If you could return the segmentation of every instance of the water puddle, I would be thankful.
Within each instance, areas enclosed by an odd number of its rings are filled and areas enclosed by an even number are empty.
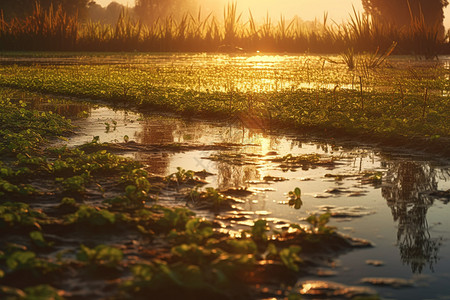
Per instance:
[[[234,209],[216,216],[201,210],[197,214],[216,220],[224,230],[234,232],[252,225],[254,219],[263,218],[269,220],[274,228],[279,228],[291,222],[303,222],[309,214],[328,211],[332,214],[331,223],[341,232],[371,241],[375,247],[353,251],[342,255],[325,268],[300,280],[297,289],[307,298],[328,298],[334,295],[341,298],[373,295],[375,291],[385,298],[408,299],[442,299],[450,294],[448,283],[450,276],[450,232],[449,209],[450,169],[448,165],[418,156],[382,152],[375,149],[354,146],[333,141],[315,141],[308,137],[271,133],[262,128],[247,128],[237,120],[227,123],[216,123],[182,119],[171,116],[145,115],[102,107],[70,102],[48,103],[42,101],[34,106],[53,110],[71,117],[78,128],[76,134],[68,140],[69,147],[79,145],[98,137],[101,142],[120,143],[120,154],[143,162],[151,173],[166,176],[177,171],[177,167],[202,173],[208,183],[200,188],[214,187],[227,193],[238,201],[233,205]],[[174,198],[175,192],[167,192],[161,196],[161,200],[181,204],[186,202]],[[301,200],[293,203],[287,195],[297,187],[301,189]],[[323,276],[332,277],[330,282],[320,281]]]

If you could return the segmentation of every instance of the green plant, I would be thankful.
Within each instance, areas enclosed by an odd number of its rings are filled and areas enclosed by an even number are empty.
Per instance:
[[[186,170],[180,167],[177,167],[177,172],[173,173],[174,174],[169,175],[169,178],[174,178],[178,185],[179,184],[184,183],[190,180],[194,179],[194,171],[190,170]]]
[[[77,175],[64,179],[57,179],[57,181],[60,181],[63,187],[63,191],[65,192],[74,193],[84,193],[86,188],[85,187],[85,186],[87,179],[85,179],[89,176],[82,176]]]
[[[125,188],[125,195],[116,197],[105,201],[107,203],[117,206],[133,207],[138,208],[143,206],[150,198],[148,194],[151,191],[152,187],[147,178],[148,175],[146,171],[139,169],[135,169],[130,172],[128,172],[121,177],[121,181],[128,184]]]
[[[98,266],[105,266],[111,268],[117,268],[120,264],[123,258],[123,253],[120,249],[106,245],[99,245],[93,248],[90,248],[84,245],[81,245],[79,250],[77,254],[77,259],[88,264],[92,264]]]
[[[309,216],[306,220],[311,226],[311,232],[315,234],[330,234],[334,232],[335,228],[327,225],[331,216],[331,214],[327,212],[328,213],[320,214],[313,214]]]
[[[62,296],[63,292],[58,290],[51,286],[46,284],[42,285],[40,285],[28,287],[24,289],[25,295],[24,299],[26,300],[37,299],[45,299],[60,300],[64,300],[64,297]]]
[[[13,250],[10,252],[4,253],[0,252],[0,265],[4,265],[4,276],[7,276],[13,273],[21,271],[26,271],[36,277],[44,276],[44,275],[59,269],[60,265],[54,263],[37,257],[36,252],[24,250]]]
[[[116,214],[112,213],[107,210],[101,209],[96,208],[85,205],[81,205],[75,213],[66,216],[66,220],[67,224],[86,224],[92,226],[97,226],[101,227],[102,226],[114,224],[116,221]]]
[[[266,242],[268,238],[267,233],[268,230],[267,221],[265,220],[260,219],[260,220],[255,221],[254,224],[251,229],[251,238],[256,242]]]
[[[301,199],[301,189],[297,187],[294,190],[289,192],[288,195],[290,199],[289,200],[289,204],[290,206],[294,206],[295,209],[299,209],[302,207],[303,203]]]
[[[29,233],[29,235],[34,245],[35,245],[39,248],[47,248],[53,245],[55,243],[51,242],[47,242],[44,237],[41,231],[33,231]]]
[[[218,209],[229,206],[226,198],[217,190],[213,188],[209,187],[204,191],[199,192],[197,187],[192,189],[187,197],[188,201],[198,207],[210,208],[214,209]]]
[[[28,204],[17,202],[12,203],[7,201],[6,203],[0,204],[0,228],[4,228],[27,227],[41,229],[41,225],[46,223],[47,216],[43,213],[36,210],[30,208]]]
[[[279,255],[284,265],[289,269],[298,273],[299,269],[298,263],[302,263],[302,259],[297,254],[301,251],[301,247],[297,246],[290,246],[289,248],[285,248],[280,251]]]

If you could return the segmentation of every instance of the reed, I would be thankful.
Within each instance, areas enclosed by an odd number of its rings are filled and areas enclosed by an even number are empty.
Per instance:
[[[428,26],[422,17],[411,18],[411,26],[402,29],[373,20],[369,17],[354,10],[348,22],[340,24],[329,22],[326,14],[321,22],[317,20],[314,26],[307,27],[297,19],[287,20],[282,16],[275,22],[268,16],[260,23],[256,22],[250,10],[248,20],[244,22],[235,2],[227,5],[224,9],[223,20],[219,20],[210,14],[202,18],[201,9],[196,16],[186,12],[179,20],[171,16],[156,19],[152,24],[144,25],[122,12],[114,26],[89,22],[80,24],[77,17],[69,17],[62,11],[61,7],[45,10],[37,3],[32,15],[26,18],[7,21],[0,13],[0,50],[69,50],[92,51],[202,51],[235,50],[239,48],[249,52],[257,51],[276,52],[350,53],[350,49],[356,54],[366,52],[378,54],[377,49],[389,49],[393,42],[397,43],[395,54],[415,54],[431,59],[446,50],[450,50],[448,39],[440,38],[438,26]]]
[[[48,10],[44,10],[37,1],[32,15],[22,19],[15,18],[8,22],[5,21],[2,14],[0,29],[0,41],[2,50],[72,50],[76,47],[77,41],[77,36],[79,28],[77,17],[71,17],[66,14],[60,6],[56,9],[51,5]]]

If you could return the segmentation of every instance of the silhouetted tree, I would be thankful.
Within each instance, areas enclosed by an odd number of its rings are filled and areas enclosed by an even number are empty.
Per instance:
[[[163,18],[168,16],[172,16],[176,18],[186,13],[195,9],[196,5],[196,1],[192,0],[135,0],[135,15],[144,23],[150,24],[155,21],[159,18]]]
[[[52,5],[56,9],[60,4],[66,14],[70,16],[78,15],[81,19],[87,17],[88,3],[92,2],[89,0],[14,0],[6,1],[2,0],[0,3],[0,10],[3,11],[4,17],[7,20],[17,17],[22,18],[31,15],[34,10],[35,4],[39,3],[42,8],[46,10]]]
[[[114,1],[107,6],[108,7],[104,7],[94,2],[89,3],[88,14],[89,19],[94,22],[98,22],[115,25],[116,24],[121,13],[123,10],[128,16],[133,16],[133,9],[124,6]]]
[[[439,26],[442,34],[444,33],[444,28],[443,24],[444,16],[443,9],[449,4],[448,0],[362,0],[363,7],[366,13],[370,14],[373,18],[383,22],[387,22],[398,27],[405,27],[411,24],[411,19],[419,19],[423,16],[425,23],[429,26]]]

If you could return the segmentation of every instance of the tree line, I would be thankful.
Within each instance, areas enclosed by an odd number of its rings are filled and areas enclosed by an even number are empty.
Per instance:
[[[132,8],[126,8],[117,2],[113,2],[104,8],[99,5],[94,1],[90,0],[38,0],[41,6],[45,9],[53,5],[54,7],[59,6],[70,16],[75,15],[82,20],[90,19],[96,21],[101,21],[107,23],[115,23],[121,10],[127,10],[131,15],[145,24],[151,24],[159,18],[163,18],[169,15],[177,17],[187,11],[195,11],[198,7],[197,0],[135,0],[135,6]],[[437,26],[442,35],[444,32],[444,8],[449,4],[448,0],[361,0],[365,13],[371,16],[373,20],[381,22],[388,23],[397,28],[408,27],[415,19],[422,19],[429,26]],[[15,0],[11,1],[0,1],[0,8],[6,20],[24,17],[32,13],[36,0]]]

